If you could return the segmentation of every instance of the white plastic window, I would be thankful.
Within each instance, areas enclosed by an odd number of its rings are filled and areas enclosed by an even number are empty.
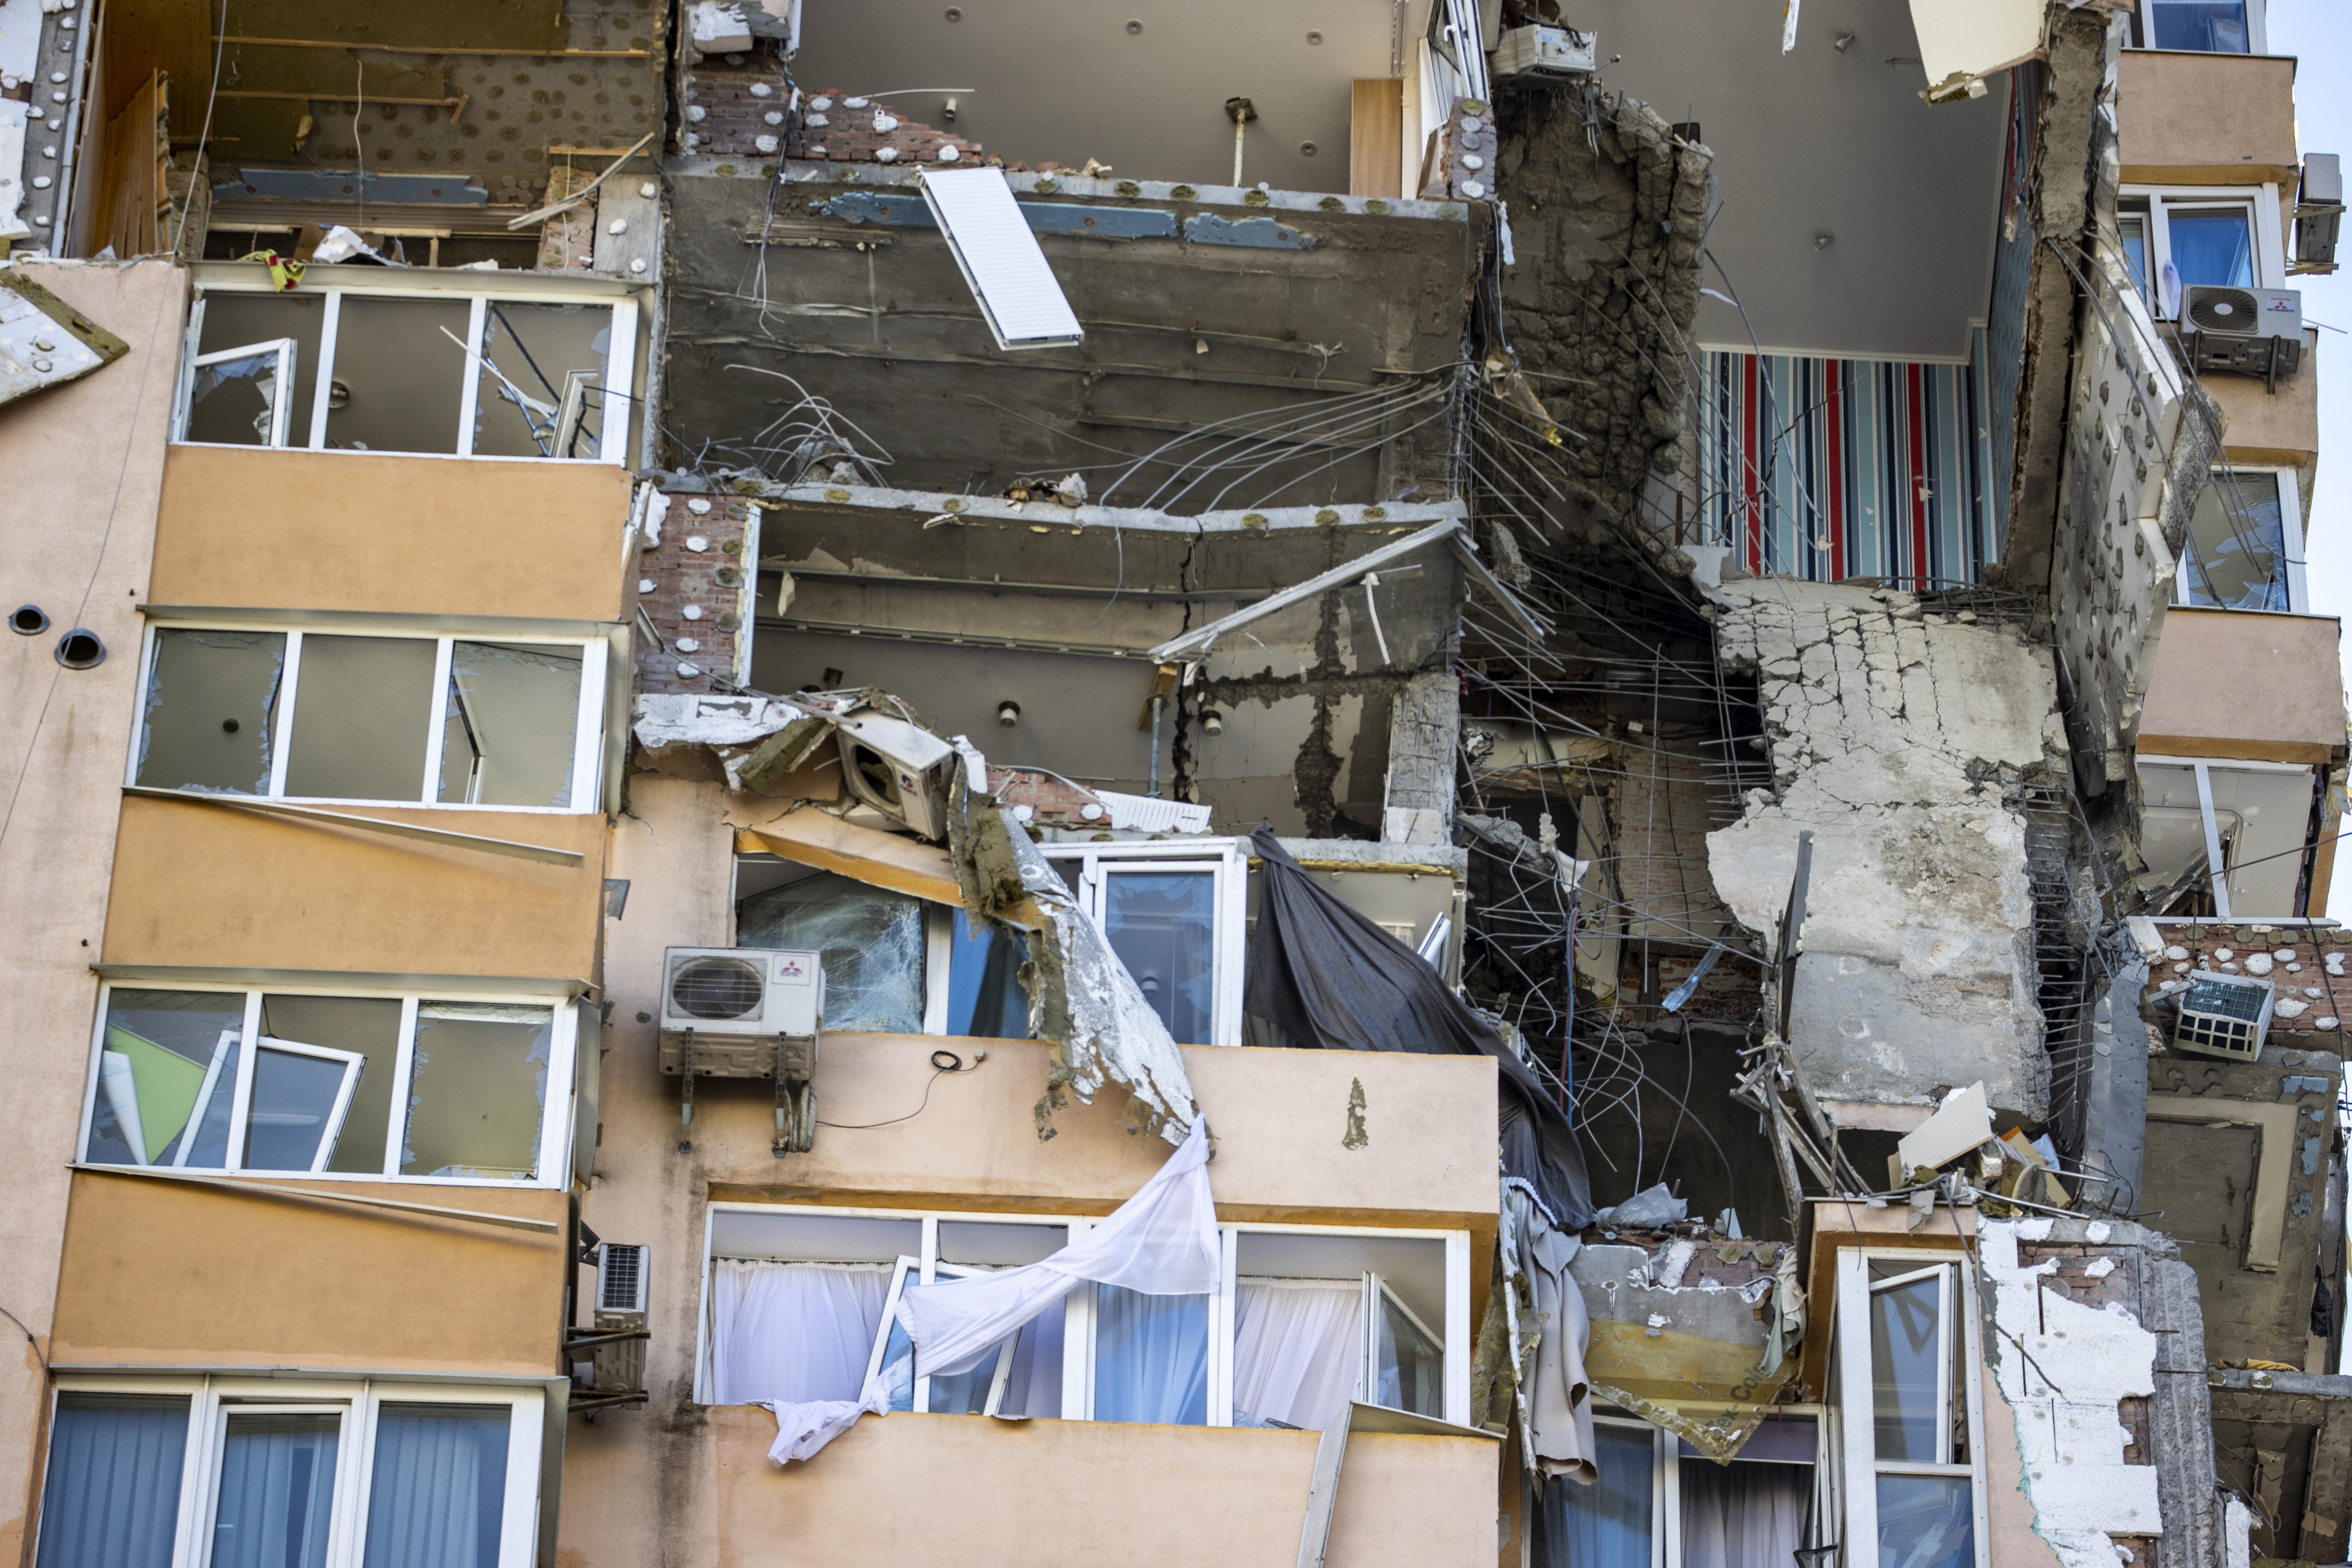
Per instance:
[[[1981,1397],[1974,1370],[1979,1365],[1972,1284],[1959,1257],[1918,1251],[1882,1254],[1845,1248],[1838,1254],[1833,1384],[1841,1406],[1837,1425],[1843,1468],[1845,1560],[1851,1568],[1987,1567],[1989,1557],[1981,1445]]]
[[[208,286],[193,310],[173,438],[192,442],[450,456],[625,461],[634,387],[637,301],[602,296],[493,297],[446,289],[335,288],[282,293]]]
[[[114,983],[102,990],[80,1145],[86,1163],[159,1169],[477,1184],[559,1185],[566,1167],[577,1008],[548,998],[455,998],[251,989],[186,990]]]
[[[1243,974],[1246,928],[1246,845],[1240,839],[1212,839],[1178,846],[1164,843],[1046,845],[1042,851],[1069,883],[1179,1044],[1241,1045]]]
[[[2132,41],[2136,47],[2169,50],[2258,55],[2267,53],[2264,0],[2145,0],[2132,22]]]
[[[2125,260],[2153,315],[2164,321],[2177,317],[2182,289],[2199,284],[2280,289],[2288,286],[2277,192],[2272,185],[2170,187],[2128,185],[2122,188],[2118,216]]]
[[[65,1376],[57,1382],[34,1562],[41,1568],[341,1568],[428,1562],[439,1568],[523,1568],[536,1560],[543,1396],[540,1390],[460,1384],[225,1378]]]
[[[150,626],[143,653],[142,718],[126,783],[138,787],[241,795],[293,801],[360,802],[574,812],[598,808],[608,646],[603,639],[548,639],[173,624]]]
[[[1596,1480],[1589,1485],[1565,1480],[1548,1483],[1537,1503],[1536,1535],[1543,1546],[1528,1559],[1538,1568],[1743,1568],[1747,1564],[1802,1563],[1815,1547],[1834,1546],[1835,1528],[1824,1528],[1814,1499],[1820,1466],[1821,1426],[1811,1414],[1777,1415],[1759,1427],[1727,1467],[1707,1460],[1671,1434],[1632,1417],[1602,1414],[1595,1416]]]
[[[1320,1426],[1358,1398],[1463,1426],[1470,1409],[1469,1237],[1466,1232],[1223,1226],[1221,1288],[1207,1297],[1147,1297],[1082,1282],[969,1373],[916,1376],[887,1388],[893,1408],[931,1414],[993,1414],[1173,1425]],[[856,1397],[908,1353],[894,1309],[907,1287],[1038,1262],[1085,1232],[1084,1218],[718,1204],[709,1208],[697,1400],[708,1403]]]

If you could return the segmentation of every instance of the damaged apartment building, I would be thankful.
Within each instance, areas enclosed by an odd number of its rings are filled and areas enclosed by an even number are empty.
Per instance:
[[[0,0],[0,534],[9,624],[0,962],[17,997],[0,1272],[0,1553],[34,1568],[578,1568],[662,1564],[1051,1561],[1610,1568],[2199,1568],[2343,1563],[2352,1522],[2352,1387],[2344,1355],[2346,932],[2326,916],[2348,756],[2336,628],[2305,582],[2320,365],[2296,280],[2336,266],[2338,159],[2296,144],[2293,58],[2270,53],[2263,0],[1409,0],[1344,6],[547,0],[391,8],[339,0]]]

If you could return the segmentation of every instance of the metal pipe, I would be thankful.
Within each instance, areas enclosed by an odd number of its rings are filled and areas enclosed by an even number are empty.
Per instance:
[[[1160,798],[1160,767],[1162,716],[1165,703],[1165,697],[1156,691],[1150,699],[1151,722],[1151,748],[1148,777],[1148,795],[1154,799]]]

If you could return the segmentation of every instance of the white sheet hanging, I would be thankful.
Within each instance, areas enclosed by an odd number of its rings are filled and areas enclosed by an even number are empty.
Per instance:
[[[1196,1117],[1185,1142],[1141,1189],[1074,1243],[1036,1264],[902,1291],[897,1315],[914,1343],[918,1371],[936,1376],[966,1371],[1081,1280],[1114,1285],[1149,1295],[1206,1295],[1221,1283],[1221,1251],[1208,1179],[1205,1118]]]
[[[1357,1389],[1364,1358],[1363,1288],[1360,1282],[1242,1280],[1237,1283],[1234,1378],[1234,1422],[1276,1420],[1292,1426],[1319,1430],[1346,1410]]]
[[[860,1399],[872,1345],[890,1281],[888,1266],[768,1262],[715,1259],[711,1276],[711,1402],[719,1405],[855,1401]]]

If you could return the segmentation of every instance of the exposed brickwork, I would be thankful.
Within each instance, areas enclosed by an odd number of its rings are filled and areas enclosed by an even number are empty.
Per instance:
[[[1719,959],[1677,1014],[1694,1018],[1743,1023],[1753,1016],[1761,1001],[1760,972],[1754,961],[1743,953],[1732,952]],[[1705,954],[1678,949],[1671,952],[1659,951],[1652,963],[1651,986],[1655,994],[1643,999],[1654,1002],[1670,994],[1685,981]],[[1625,995],[1636,995],[1641,985],[1638,944],[1629,943],[1633,952],[1622,980]]]
[[[837,89],[823,89],[804,97],[784,144],[789,156],[802,159],[859,163],[897,162],[928,164],[984,162],[982,144],[901,117],[886,100],[877,101],[849,98]],[[879,156],[887,149],[893,154],[889,159]],[[712,120],[720,118],[714,107]]]
[[[2168,1003],[2192,972],[2202,968],[2227,973],[2258,973],[2276,988],[2270,1033],[2338,1035],[2352,1005],[2352,932],[2252,925],[2218,925],[2159,928],[2168,946],[2167,955],[2153,963],[2146,1004]],[[2172,1009],[2155,1007],[2152,1016],[2162,1018],[2168,1037]],[[2248,961],[2268,956],[2268,970]],[[2175,947],[2183,956],[2169,956]]]
[[[1025,806],[1031,814],[1023,820],[1077,828],[1108,826],[1109,814],[1092,791],[1041,773],[990,768],[988,786],[1001,805],[1019,811]]]
[[[779,156],[787,134],[793,84],[782,62],[769,54],[756,53],[708,57],[683,76],[683,142],[688,153],[757,157]]]
[[[593,194],[568,211],[544,222],[536,265],[540,270],[581,270],[592,267],[597,226],[597,203]],[[553,205],[594,181],[595,172],[583,168],[565,166],[551,169],[540,205]]]
[[[2126,1464],[2151,1466],[2156,1463],[2150,1433],[2149,1399],[2146,1396],[2127,1396],[2118,1401],[2118,1419],[2128,1434],[2125,1457]]]
[[[1710,1284],[1737,1289],[1769,1274],[1781,1248],[1780,1244],[1766,1243],[1729,1242],[1711,1245],[1703,1242],[1698,1255],[1688,1270],[1684,1280],[1685,1287]]]
[[[2118,1568],[2157,1568],[2157,1538],[2153,1536],[2110,1536],[2111,1542],[2126,1559],[2119,1556]]]
[[[659,545],[642,550],[638,564],[637,605],[668,647],[654,644],[639,625],[635,661],[635,690],[655,693],[706,693],[730,689],[735,681],[739,650],[749,633],[756,582],[757,509],[748,502],[721,497],[671,495]],[[695,675],[680,675],[681,667],[692,667]]]
[[[1487,105],[1481,100],[1465,99],[1456,104],[1432,158],[1419,195],[1428,199],[1491,199],[1496,190],[1496,132]]]
[[[2139,1298],[2138,1255],[2134,1249],[2094,1247],[2040,1246],[2025,1244],[2019,1246],[2020,1266],[2030,1268],[2047,1261],[2055,1261],[2055,1271],[2042,1277],[2043,1288],[2096,1310],[2116,1305],[2137,1321]],[[2102,1261],[2111,1268],[2096,1270]]]

